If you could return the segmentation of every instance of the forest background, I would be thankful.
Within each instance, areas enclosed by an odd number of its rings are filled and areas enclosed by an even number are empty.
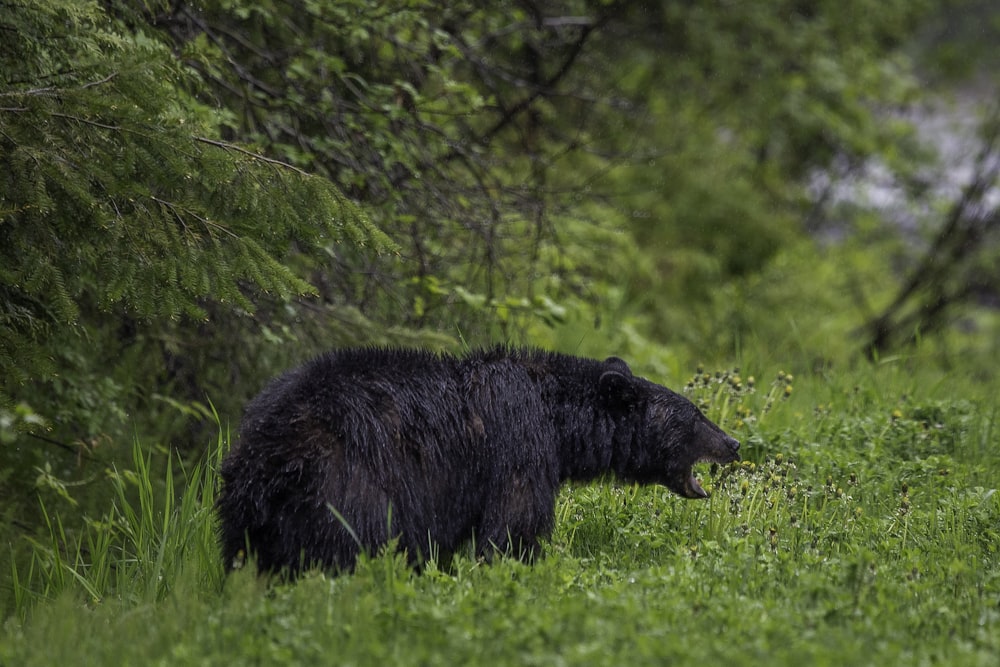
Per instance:
[[[132,460],[132,444],[197,461],[220,427],[238,423],[242,405],[272,375],[325,349],[348,345],[413,345],[451,351],[498,342],[535,345],[588,356],[621,355],[641,373],[671,385],[685,381],[699,364],[788,369],[815,377],[892,358],[987,386],[996,381],[1000,294],[1000,128],[996,77],[1000,23],[994,3],[985,0],[705,2],[584,0],[560,2],[182,0],[15,0],[0,4],[0,497],[4,541],[14,561],[45,522],[45,505],[81,522],[108,504],[105,471]]]

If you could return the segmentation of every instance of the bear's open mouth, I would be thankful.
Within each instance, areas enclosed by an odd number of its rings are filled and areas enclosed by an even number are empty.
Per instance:
[[[706,498],[710,495],[704,490],[696,476],[692,473],[687,476],[684,487],[685,495],[689,498]]]
[[[740,460],[739,455],[734,451],[731,456],[722,457],[704,456],[695,461],[689,469],[684,485],[684,489],[686,497],[694,499],[699,498],[706,498],[710,496],[701,485],[693,470],[693,466],[701,463],[724,464]]]

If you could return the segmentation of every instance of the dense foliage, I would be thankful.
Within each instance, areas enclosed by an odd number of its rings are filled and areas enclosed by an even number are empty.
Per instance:
[[[106,16],[95,4],[54,2],[12,8],[3,53],[5,77],[2,140],[4,214],[2,280],[4,314],[2,371],[10,391],[34,372],[53,372],[52,363],[35,366],[29,360],[46,356],[48,336],[64,328],[85,328],[98,312],[121,319],[153,320],[175,317],[205,318],[205,300],[253,309],[250,287],[285,298],[315,290],[285,264],[293,243],[303,252],[314,252],[336,242],[387,246],[387,241],[328,181],[216,138],[218,115],[181,92],[189,76],[162,45],[141,32],[127,36],[109,29]]]
[[[259,382],[291,359],[334,344],[418,339],[434,345],[516,338],[552,344],[597,321],[601,347],[627,345],[619,327],[705,355],[731,349],[746,335],[779,335],[741,293],[790,249],[798,256],[811,220],[821,226],[807,187],[816,171],[880,156],[892,167],[911,157],[905,123],[884,122],[884,112],[914,100],[916,79],[899,51],[931,5],[911,2],[775,3],[720,8],[700,3],[586,2],[517,3],[508,6],[404,0],[392,2],[146,2],[68,3],[13,3],[5,14],[3,138],[5,143],[2,390],[7,402],[24,402],[52,424],[59,441],[92,442],[129,428],[122,416],[140,409],[153,419],[138,426],[173,440],[178,422],[152,400],[154,393],[187,403],[212,398],[227,417]],[[224,343],[240,339],[240,355]]]

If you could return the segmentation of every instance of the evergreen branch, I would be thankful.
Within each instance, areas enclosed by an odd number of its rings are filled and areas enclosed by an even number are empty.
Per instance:
[[[187,226],[184,220],[184,213],[201,222],[207,228],[213,228],[230,236],[238,241],[241,237],[224,226],[218,223],[213,222],[192,210],[154,196],[150,195],[151,200],[168,208],[177,218],[180,223],[186,228]]]
[[[113,72],[102,79],[86,83],[80,86],[80,89],[86,89],[100,85],[102,85],[117,77],[119,72]]]
[[[0,92],[0,97],[15,97],[41,95],[56,95],[67,90],[67,89],[54,86],[46,86],[48,87],[36,88],[22,91],[18,90],[5,92]],[[118,72],[114,72],[101,79],[82,84],[78,87],[81,91],[89,88],[105,84],[114,78],[118,76]]]
[[[197,136],[193,139],[198,142],[236,152],[266,163],[281,167],[286,168],[306,177],[312,177],[312,174],[305,171],[286,162],[265,156],[228,142]]]
[[[46,87],[44,88],[37,88],[23,91],[19,90],[16,90],[4,92],[0,92],[0,97],[18,97],[47,94],[55,94],[60,90],[56,87]]]
[[[78,116],[56,112],[51,112],[50,116],[77,122],[108,130],[117,131],[121,131],[123,128],[119,126],[105,124],[87,119]]]

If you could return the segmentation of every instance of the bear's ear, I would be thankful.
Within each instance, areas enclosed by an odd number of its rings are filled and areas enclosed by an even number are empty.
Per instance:
[[[607,408],[627,409],[636,403],[639,395],[638,388],[633,377],[626,367],[627,375],[615,370],[607,370],[599,377],[599,395],[602,402]]]
[[[632,377],[631,369],[625,361],[615,356],[610,356],[603,362],[604,368],[608,371],[615,371],[627,377]]]

